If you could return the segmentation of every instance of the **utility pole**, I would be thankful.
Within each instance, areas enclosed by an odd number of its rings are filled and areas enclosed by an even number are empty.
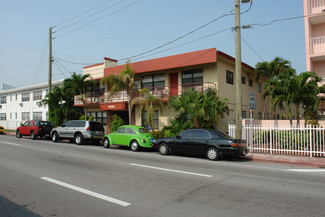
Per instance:
[[[50,27],[49,30],[49,64],[48,85],[49,93],[51,93],[52,87],[52,28],[54,27]]]
[[[241,36],[240,15],[240,0],[235,0],[235,52],[235,71],[236,71],[235,75],[236,81],[235,79],[236,87],[236,138],[241,139],[242,137],[242,86],[241,82],[242,78],[241,55]]]

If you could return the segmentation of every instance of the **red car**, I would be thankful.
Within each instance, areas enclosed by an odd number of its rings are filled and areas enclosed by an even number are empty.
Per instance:
[[[52,128],[56,127],[51,122],[47,121],[29,120],[30,121],[27,121],[23,124],[17,128],[16,132],[16,136],[17,138],[21,138],[23,136],[30,136],[32,140],[33,139],[37,139],[35,138],[40,137],[42,138],[45,137],[48,139],[50,139],[50,133],[52,129]]]

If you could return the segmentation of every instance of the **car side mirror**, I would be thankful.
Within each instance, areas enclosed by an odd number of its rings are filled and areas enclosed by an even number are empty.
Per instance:
[[[177,139],[181,139],[183,137],[179,135],[176,136]]]

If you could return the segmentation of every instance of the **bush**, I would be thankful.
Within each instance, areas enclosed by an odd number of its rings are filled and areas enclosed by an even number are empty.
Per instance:
[[[117,115],[116,114],[113,116],[113,120],[110,127],[111,127],[111,132],[113,132],[117,131],[117,130],[120,126],[124,125],[124,121]]]

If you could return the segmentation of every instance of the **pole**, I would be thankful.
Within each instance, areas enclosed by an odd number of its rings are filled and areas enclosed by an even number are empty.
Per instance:
[[[252,114],[253,112],[251,108],[250,110],[250,129],[249,138],[250,150],[251,154],[253,150],[253,135],[252,120],[253,119]]]
[[[241,81],[242,77],[241,60],[241,47],[240,16],[240,2],[239,0],[235,0],[235,41],[236,39],[235,48],[235,53],[236,57],[235,58],[236,82],[236,138],[242,138],[242,94]]]
[[[49,28],[49,64],[48,85],[49,93],[51,93],[52,87],[52,28],[53,27]]]

